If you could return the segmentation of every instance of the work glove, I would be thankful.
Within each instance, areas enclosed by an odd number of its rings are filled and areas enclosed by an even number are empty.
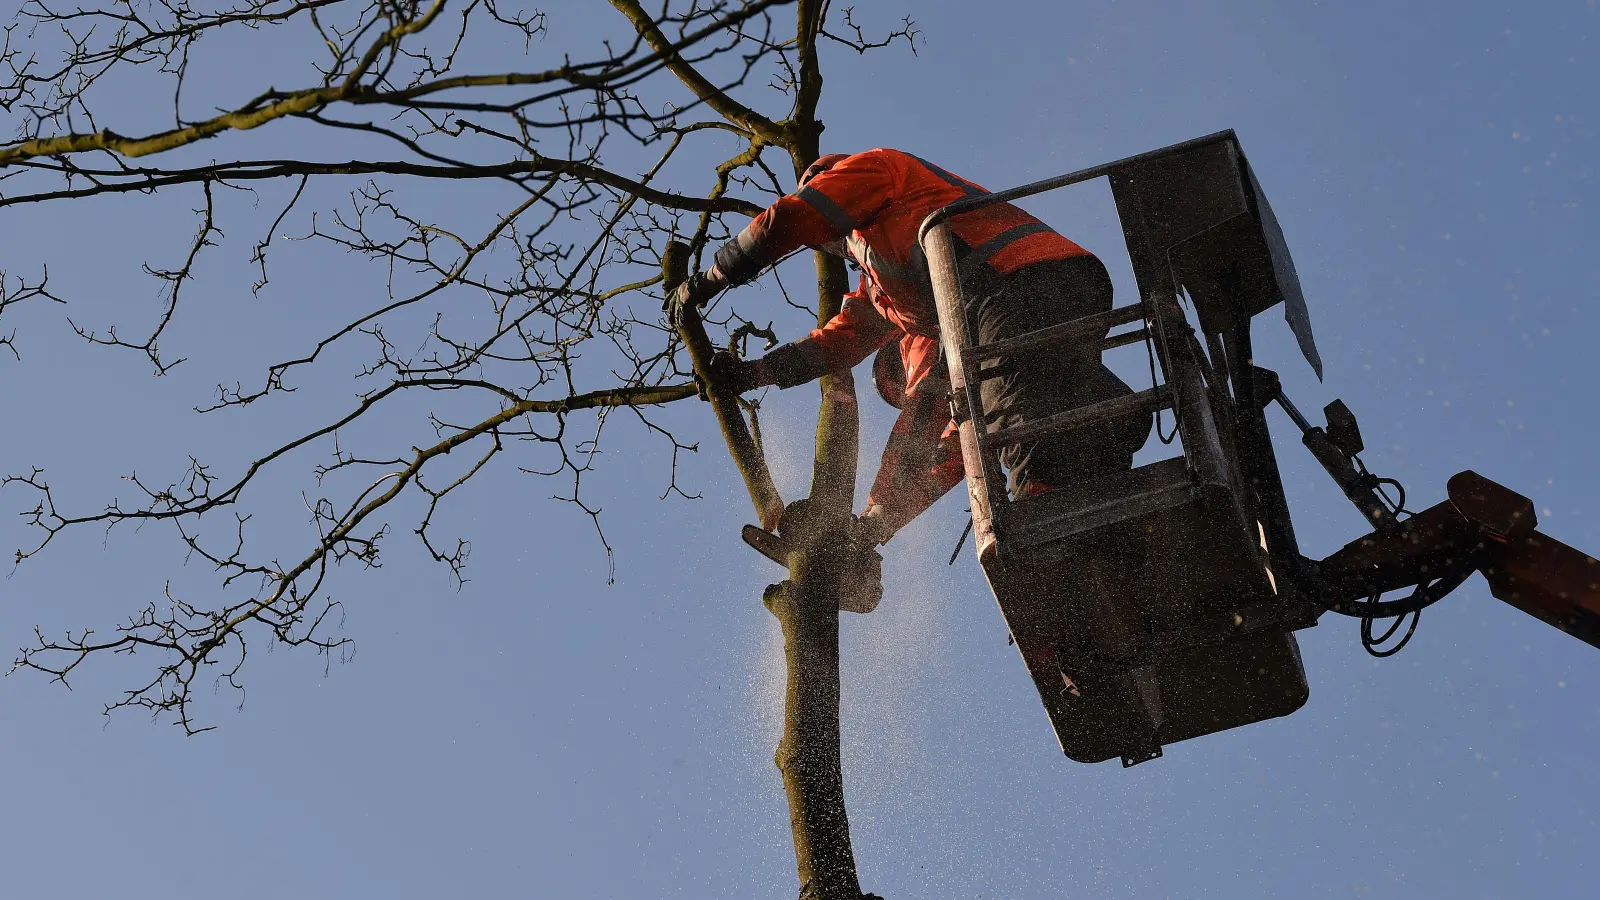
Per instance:
[[[762,359],[745,360],[728,351],[721,350],[714,353],[710,365],[711,378],[719,384],[723,385],[736,394],[742,394],[773,383]]]
[[[879,521],[868,517],[851,517],[847,547],[842,549],[846,556],[848,569],[839,586],[839,606],[840,610],[862,614],[870,613],[878,606],[883,596],[882,573],[882,556],[876,551]]]
[[[672,328],[676,329],[680,325],[682,311],[689,308],[697,309],[716,296],[727,287],[727,281],[716,268],[708,272],[691,274],[682,284],[667,294],[663,304],[663,309]]]
[[[886,543],[893,535],[896,530],[887,520],[883,506],[874,503],[860,516],[854,519],[852,525],[852,538],[858,546],[870,548]]]

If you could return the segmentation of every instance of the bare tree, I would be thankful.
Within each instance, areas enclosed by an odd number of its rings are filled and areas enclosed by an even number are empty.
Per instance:
[[[106,711],[139,708],[199,733],[196,688],[213,679],[239,687],[250,651],[279,643],[339,656],[350,640],[333,627],[328,581],[338,565],[376,566],[391,529],[405,523],[427,554],[461,579],[470,546],[437,533],[436,514],[466,482],[518,469],[563,480],[562,497],[592,523],[609,558],[602,517],[587,497],[603,439],[629,419],[670,457],[674,493],[677,455],[698,446],[659,423],[651,409],[697,396],[694,374],[715,342],[733,347],[774,330],[741,313],[737,295],[675,330],[658,312],[664,290],[689,262],[666,249],[682,238],[693,261],[778,194],[819,154],[822,47],[861,52],[916,38],[909,19],[872,36],[844,9],[830,22],[829,0],[665,0],[650,11],[637,0],[612,0],[615,34],[597,39],[552,37],[552,17],[503,0],[107,0],[95,7],[26,0],[0,51],[0,102],[18,131],[0,150],[0,208],[127,194],[184,197],[197,219],[172,263],[144,267],[164,288],[154,320],[135,330],[70,321],[83,340],[139,354],[161,375],[184,361],[165,343],[172,325],[197,298],[197,261],[225,241],[224,218],[267,198],[269,224],[250,245],[252,289],[267,290],[287,233],[381,263],[384,278],[344,324],[253,378],[220,387],[203,415],[265,403],[306,386],[325,392],[354,347],[365,354],[346,413],[264,450],[239,471],[223,473],[193,456],[175,479],[129,475],[136,496],[84,512],[61,507],[42,468],[6,477],[5,492],[22,496],[38,539],[17,552],[21,563],[72,529],[161,522],[175,533],[184,554],[215,566],[220,584],[203,599],[166,593],[107,630],[40,633],[14,664],[64,682],[91,661],[126,654],[133,681]],[[784,525],[795,546],[788,579],[763,595],[785,632],[789,681],[785,732],[776,757],[789,800],[802,897],[860,898],[842,792],[839,755],[838,589],[858,451],[854,387],[848,374],[824,380],[810,497]],[[305,460],[311,531],[305,552],[287,561],[255,551],[250,540],[252,489],[265,475]],[[252,41],[296,67],[278,76],[294,82],[208,108],[206,69],[229,62],[207,52],[226,36]],[[777,519],[758,439],[725,397],[714,405],[745,477],[766,525]],[[431,444],[372,447],[346,437],[376,417],[404,415],[426,396]],[[783,296],[823,322],[837,311],[847,275],[837,259],[816,256],[816,304]],[[473,182],[493,186],[502,208],[487,219],[439,201],[442,191]],[[118,84],[161,85],[171,103],[126,110],[105,99]],[[50,295],[45,280],[10,278],[0,304]]]

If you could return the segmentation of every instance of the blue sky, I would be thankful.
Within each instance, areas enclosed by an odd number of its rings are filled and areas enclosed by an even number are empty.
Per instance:
[[[95,668],[69,692],[22,673],[0,682],[6,883],[17,895],[162,897],[787,896],[795,887],[786,811],[772,756],[782,711],[777,629],[758,596],[779,571],[731,539],[751,515],[704,406],[689,405],[669,417],[704,445],[681,474],[705,499],[658,501],[667,467],[658,447],[615,446],[600,492],[618,562],[615,585],[586,521],[548,497],[557,487],[509,472],[465,497],[452,522],[474,540],[470,582],[461,590],[398,537],[382,570],[339,582],[346,631],[360,646],[350,665],[281,650],[252,657],[246,702],[222,692],[204,710],[220,729],[193,740],[134,715],[98,716],[131,669]],[[1593,364],[1600,294],[1600,16],[1591,0],[1532,3],[991,3],[873,4],[869,22],[911,11],[924,33],[920,53],[831,54],[823,106],[825,151],[898,146],[997,189],[1227,128],[1236,128],[1294,250],[1328,372],[1320,385],[1302,363],[1276,310],[1259,320],[1257,349],[1305,410],[1341,396],[1362,420],[1372,469],[1405,481],[1417,506],[1439,501],[1448,475],[1469,467],[1534,497],[1546,532],[1590,552],[1600,549]],[[950,496],[886,549],[886,599],[875,614],[843,619],[845,771],[863,887],[887,897],[1591,897],[1600,832],[1600,653],[1492,600],[1480,579],[1425,614],[1413,644],[1391,660],[1368,659],[1351,622],[1330,619],[1301,636],[1312,699],[1295,716],[1171,747],[1163,759],[1130,770],[1063,758],[971,554],[944,566],[964,519],[962,497]],[[141,358],[82,346],[48,307],[17,316],[24,363],[3,362],[7,471],[45,460],[80,506],[102,503],[129,469],[166,473],[195,447],[228,460],[273,439],[318,407],[343,408],[351,391],[335,379],[303,402],[213,423],[187,413],[218,381],[249,377],[378,288],[375,273],[310,249],[261,300],[251,300],[242,238],[196,285],[194,311],[168,345],[192,361],[158,381]],[[194,228],[188,199],[6,212],[0,266],[23,273],[48,260],[77,317],[94,325],[139,321],[158,307],[141,259],[169,257]],[[76,535],[0,583],[0,643],[25,644],[31,628],[106,623],[162,589],[210,583],[155,530]],[[1278,420],[1280,452],[1304,549],[1327,554],[1364,529]],[[1103,187],[1030,203],[1030,208],[1110,261],[1122,297],[1132,289]],[[786,497],[803,485],[815,394],[769,395],[763,421]],[[276,62],[238,54],[232,74],[203,88],[243,99]],[[285,479],[265,537],[294,548],[299,481]],[[891,417],[868,403],[863,470],[869,475]],[[613,13],[554,10],[580,30]],[[409,420],[377,434],[419,441]]]

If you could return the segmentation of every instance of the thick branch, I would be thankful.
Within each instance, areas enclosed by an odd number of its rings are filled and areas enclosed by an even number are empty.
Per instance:
[[[277,589],[266,598],[255,602],[245,611],[229,619],[216,634],[196,649],[202,655],[211,647],[218,645],[234,630],[280,600],[295,581],[320,563],[322,558],[359,526],[365,519],[397,497],[430,460],[452,452],[456,448],[530,413],[563,413],[586,408],[632,406],[676,401],[695,395],[695,385],[690,384],[647,388],[620,388],[588,393],[555,400],[527,400],[516,403],[470,427],[465,428],[427,448],[417,448],[411,461],[388,476],[393,482],[387,490],[369,500],[324,537],[318,548],[280,578]]]
[[[792,3],[796,0],[758,0],[741,9],[685,36],[677,41],[652,46],[655,52],[624,65],[617,65],[611,60],[577,65],[567,64],[555,69],[533,73],[506,73],[460,76],[439,79],[401,90],[376,93],[369,98],[375,102],[402,104],[433,93],[460,88],[533,85],[563,81],[577,87],[601,87],[637,73],[651,65],[678,57],[679,53],[710,36],[726,31],[773,7]],[[601,74],[590,75],[587,71],[601,69]]]
[[[730,453],[743,478],[763,528],[775,530],[783,513],[783,503],[772,481],[769,469],[746,424],[737,397],[713,377],[710,365],[713,349],[696,309],[686,308],[679,313],[678,331],[690,355],[696,376],[704,385]],[[690,252],[686,245],[672,241],[662,256],[663,282],[669,293],[685,280]]]
[[[858,450],[858,420],[852,376],[848,371],[822,378],[822,402],[817,425],[811,494],[801,521],[785,523],[800,549],[791,555],[788,581],[769,592],[768,605],[783,626],[788,677],[784,734],[775,758],[788,796],[802,900],[858,900],[862,898],[843,792],[839,717],[840,671],[838,633],[839,599],[844,579],[864,577],[850,568],[850,515]],[[815,116],[822,80],[816,57],[816,37],[826,13],[827,0],[801,0],[798,6],[797,42],[800,64],[794,112],[789,123],[794,139],[788,148],[797,175],[819,155],[818,138],[823,128]],[[842,261],[817,252],[816,263],[820,326],[838,312],[847,281]]]
[[[35,649],[25,650],[12,667],[35,669],[63,681],[89,656],[151,648],[171,654],[153,679],[107,708],[137,707],[174,712],[187,732],[197,733],[188,714],[194,680],[210,667],[220,665],[221,677],[236,685],[233,679],[244,659],[243,627],[257,621],[285,644],[311,643],[326,651],[345,644],[345,640],[323,641],[314,636],[328,611],[312,616],[305,631],[293,636],[294,625],[306,622],[307,608],[319,590],[330,564],[350,555],[376,565],[376,540],[387,527],[366,538],[355,533],[365,520],[396,499],[408,485],[415,484],[430,497],[429,519],[438,499],[481,468],[484,461],[499,449],[502,428],[520,416],[534,413],[565,414],[579,409],[625,407],[672,402],[696,395],[694,384],[602,390],[551,400],[520,400],[470,427],[462,428],[426,448],[414,448],[411,458],[382,464],[397,466],[366,489],[344,513],[335,515],[320,504],[313,511],[318,524],[332,524],[312,551],[291,569],[241,564],[237,548],[229,557],[206,553],[193,536],[179,528],[188,546],[219,567],[234,571],[225,583],[244,573],[259,576],[272,586],[263,596],[212,612],[172,599],[173,613],[163,619],[151,605],[118,629],[118,636],[96,641],[89,630],[56,642],[41,638]],[[465,474],[438,491],[419,484],[422,470],[430,462],[486,434],[496,445]],[[6,481],[30,485],[44,494],[41,508],[51,505],[49,489],[35,473]],[[403,386],[436,387],[495,387],[419,380]],[[235,650],[232,662],[219,658],[229,646]],[[112,512],[112,518],[139,518],[138,514]],[[195,477],[207,484],[209,478],[201,468]],[[252,465],[254,471],[277,453]],[[240,542],[245,518],[239,517]]]
[[[789,143],[787,131],[783,127],[734,99],[716,86],[685,60],[661,31],[655,19],[642,8],[636,0],[611,0],[612,5],[626,16],[638,32],[654,50],[663,55],[668,68],[698,98],[718,113],[768,143],[785,146]]]
[[[511,178],[531,174],[550,174],[605,185],[667,208],[685,211],[758,215],[762,208],[745,200],[723,197],[705,198],[688,196],[657,189],[594,165],[570,160],[538,156],[529,160],[486,165],[433,166],[403,161],[352,161],[333,163],[287,160],[245,161],[179,170],[144,169],[91,170],[74,167],[67,171],[73,174],[101,177],[134,177],[141,180],[97,184],[92,187],[0,198],[0,207],[26,203],[118,193],[139,192],[185,183],[266,180],[298,176],[391,174],[443,180]]]
[[[455,76],[392,92],[363,84],[358,80],[379,54],[403,37],[425,29],[445,4],[440,0],[424,17],[389,28],[370,46],[356,70],[340,84],[285,93],[271,91],[245,106],[190,125],[138,137],[129,137],[107,130],[33,139],[0,149],[0,168],[30,159],[104,150],[132,158],[170,151],[229,131],[253,129],[282,118],[307,114],[338,102],[411,105],[424,94],[466,87],[547,83],[564,80],[579,87],[597,87],[662,60],[681,78],[691,72],[708,94],[722,94],[684,61],[680,51],[712,35],[725,31],[766,10],[794,0],[759,0],[734,14],[718,20],[674,43],[667,40],[651,17],[628,0],[616,0],[639,14],[623,9],[655,51],[653,55],[592,77],[571,64],[539,73],[511,73],[477,76]],[[709,104],[727,117],[733,109],[743,110],[743,117],[734,119],[750,131],[778,136],[779,131],[769,120],[721,95],[731,107],[719,108],[720,101]],[[593,66],[614,66],[610,60]]]
[[[167,520],[200,516],[218,508],[235,504],[246,487],[269,465],[311,442],[335,434],[360,418],[384,400],[407,388],[435,388],[448,385],[466,386],[470,383],[459,380],[417,378],[395,382],[364,398],[356,408],[334,422],[291,441],[253,461],[242,476],[220,492],[208,491],[185,502],[167,492],[159,496],[166,506],[140,510],[125,510],[114,504],[98,514],[71,517],[56,514],[48,485],[38,479],[39,470],[28,476],[8,476],[0,480],[0,487],[15,484],[30,486],[45,496],[39,509],[30,515],[47,533],[43,542],[29,551],[17,551],[18,562],[38,552],[65,528],[92,523],[115,523],[128,520]],[[424,460],[446,452],[461,442],[526,414],[561,414],[586,409],[658,405],[697,396],[695,384],[625,387],[583,393],[557,399],[525,399],[510,403],[501,412],[474,426],[463,428],[432,451],[427,452]]]

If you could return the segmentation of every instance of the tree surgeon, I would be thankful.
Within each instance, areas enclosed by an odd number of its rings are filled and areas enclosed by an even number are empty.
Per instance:
[[[964,196],[986,193],[983,188],[911,154],[887,148],[856,153],[824,155],[805,171],[795,193],[780,198],[717,252],[712,269],[692,277],[672,302],[701,304],[727,287],[744,284],[793,251],[805,246],[846,258],[862,272],[858,288],[846,296],[841,312],[820,328],[753,361],[719,353],[713,372],[741,392],[769,385],[787,388],[852,367],[883,347],[873,373],[885,398],[900,409],[861,520],[864,538],[881,545],[964,478],[927,264],[916,236],[925,217]],[[1016,206],[996,203],[955,217],[950,224],[956,243],[967,313],[983,344],[1111,309],[1113,284],[1101,260]],[[1101,363],[1096,334],[1076,346],[1031,353],[1024,367],[1004,358],[987,362],[983,370],[1000,372],[980,387],[992,430],[1028,422],[1061,410],[1132,393],[1131,388]],[[1010,446],[1001,455],[1013,496],[1032,496],[1075,481],[1131,467],[1133,455],[1149,435],[1149,416]]]

